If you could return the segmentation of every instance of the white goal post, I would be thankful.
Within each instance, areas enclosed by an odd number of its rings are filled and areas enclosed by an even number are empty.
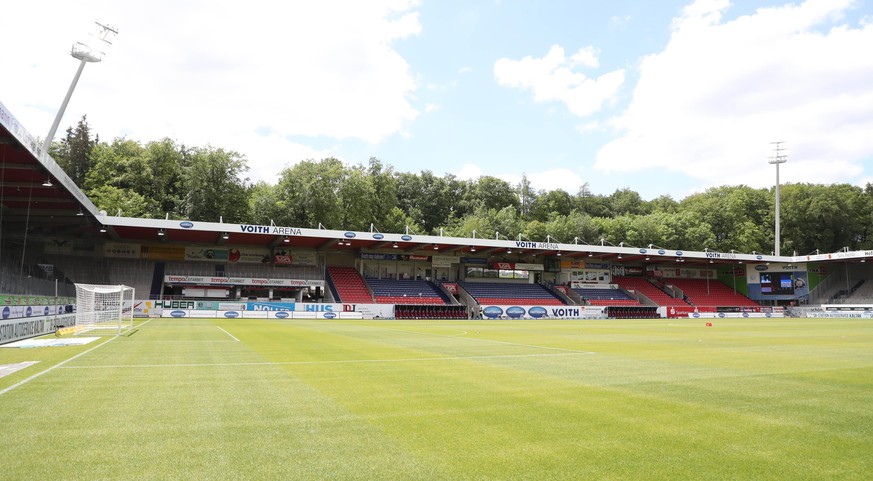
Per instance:
[[[134,295],[136,289],[123,285],[107,285],[75,284],[76,290],[76,322],[74,330],[76,334],[88,333],[92,334],[117,335],[133,328]]]

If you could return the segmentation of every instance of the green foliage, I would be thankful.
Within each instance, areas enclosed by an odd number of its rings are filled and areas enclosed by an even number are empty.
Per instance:
[[[601,237],[611,243],[638,246],[653,244],[669,248],[770,253],[774,248],[775,197],[772,189],[754,189],[745,185],[715,187],[677,201],[666,194],[648,202],[630,188],[619,189],[609,195],[594,195],[587,182],[573,195],[561,189],[535,192],[525,174],[517,186],[490,175],[466,181],[449,174],[439,176],[426,169],[418,173],[398,172],[375,157],[363,165],[348,165],[335,158],[301,161],[279,172],[275,185],[261,182],[251,187],[245,177],[248,167],[245,155],[211,147],[184,147],[167,138],[145,144],[121,137],[109,143],[93,140],[84,116],[74,129],[68,129],[67,138],[52,145],[52,153],[73,179],[82,177],[81,188],[103,211],[155,218],[167,215],[195,220],[246,222],[315,228],[320,225],[335,229],[368,230],[371,223],[382,232],[405,232],[407,228],[417,234],[437,234],[441,228],[446,235],[492,237],[498,232],[505,238],[549,239],[598,243]],[[835,252],[847,246],[853,250],[873,247],[873,184],[863,189],[850,185],[788,184],[781,187],[782,252]]]

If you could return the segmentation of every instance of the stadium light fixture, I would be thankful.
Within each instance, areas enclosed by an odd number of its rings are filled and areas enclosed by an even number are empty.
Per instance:
[[[593,257],[593,252],[588,252],[588,257]]]
[[[95,32],[90,35],[92,39],[86,42],[77,42],[72,46],[70,54],[73,57],[80,60],[80,64],[49,132],[43,143],[42,152],[47,154],[52,141],[68,104],[86,63],[93,63],[100,62],[105,54],[105,50],[111,43],[112,38],[119,32],[114,28],[96,21],[98,27]]]
[[[106,227],[103,225],[101,225],[99,231],[101,233],[106,233],[107,231]]]
[[[439,248],[438,244],[434,243],[433,245],[433,249],[435,250],[439,250]]]
[[[228,240],[229,236],[228,232],[223,232],[221,236],[223,240]]]
[[[284,236],[283,239],[283,243],[290,243],[290,237],[288,236]]]
[[[84,216],[84,213],[82,209],[80,207],[76,215],[77,216]]]
[[[50,178],[46,178],[46,179],[42,184],[43,187],[52,187],[53,185]]]
[[[164,237],[166,234],[165,230],[162,228],[161,230],[160,228],[157,234],[160,237]]]
[[[557,257],[561,257],[562,255],[562,254],[559,250],[556,254]]]
[[[476,248],[475,246],[471,246],[470,251],[471,252],[476,252]]]
[[[774,225],[775,243],[774,253],[778,256],[780,255],[780,194],[779,165],[787,162],[787,155],[784,154],[785,149],[781,146],[785,141],[779,141],[775,142],[771,142],[771,144],[775,145],[775,155],[767,162],[776,165],[775,203],[775,221]]]
[[[396,242],[394,242],[392,246],[392,248],[396,249],[397,247],[398,249],[398,243]]]
[[[507,254],[511,254],[512,253],[512,249],[510,248],[508,248],[506,252]]]

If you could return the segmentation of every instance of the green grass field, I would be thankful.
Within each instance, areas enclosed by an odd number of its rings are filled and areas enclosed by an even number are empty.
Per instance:
[[[870,480],[873,476],[873,320],[798,319],[716,320],[711,328],[702,320],[578,321],[303,321],[156,319],[145,323],[130,337],[104,338],[85,346],[0,350],[0,365],[34,360],[40,363],[0,379],[0,392],[40,372],[44,373],[0,395],[0,479],[291,480]]]

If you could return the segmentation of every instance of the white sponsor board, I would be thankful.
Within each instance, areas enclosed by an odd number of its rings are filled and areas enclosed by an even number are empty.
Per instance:
[[[873,318],[873,311],[815,311],[806,313],[806,317],[819,318],[842,318],[869,319]]]
[[[718,312],[701,312],[697,313],[689,313],[688,318],[705,318],[709,319],[730,318],[781,318],[785,317],[783,312],[768,312],[764,313],[760,312],[734,312],[730,313]]]
[[[553,305],[544,306],[534,305],[529,306],[509,305],[484,305],[481,310],[482,318],[485,319],[592,319],[605,318],[605,307],[601,306],[571,306],[561,305],[557,306]]]

